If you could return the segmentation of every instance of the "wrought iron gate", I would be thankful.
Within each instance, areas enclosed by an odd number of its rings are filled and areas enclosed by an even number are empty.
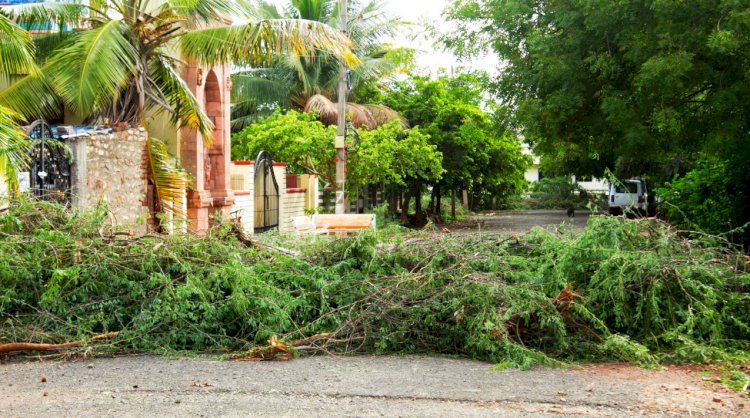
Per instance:
[[[279,222],[279,189],[275,177],[273,169],[273,163],[268,153],[264,151],[261,151],[255,161],[254,188],[254,231],[258,233],[267,231],[278,226]]]
[[[42,120],[37,120],[26,128],[26,132],[32,142],[29,151],[30,161],[29,166],[30,190],[33,195],[41,199],[55,201],[69,204],[71,196],[71,158],[66,145],[62,142],[53,138],[53,134],[48,123]]]

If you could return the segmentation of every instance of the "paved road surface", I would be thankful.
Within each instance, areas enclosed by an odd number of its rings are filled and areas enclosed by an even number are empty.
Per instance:
[[[575,217],[568,217],[566,211],[539,210],[527,211],[501,211],[489,212],[472,216],[469,220],[447,227],[453,232],[471,232],[506,233],[524,234],[536,226],[545,227],[553,227],[563,225],[567,225],[577,229],[583,229],[591,213],[587,211],[576,211]]]
[[[747,400],[714,384],[707,384],[684,369],[661,371],[645,370],[622,365],[601,365],[565,370],[541,368],[528,371],[496,371],[491,364],[460,359],[428,357],[313,357],[284,362],[236,362],[197,360],[175,360],[147,356],[112,358],[64,362],[14,361],[0,365],[0,417],[198,416],[351,417],[408,416],[465,417],[538,416],[747,416]]]

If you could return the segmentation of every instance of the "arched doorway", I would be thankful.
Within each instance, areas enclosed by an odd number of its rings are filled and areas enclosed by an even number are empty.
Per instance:
[[[197,232],[202,232],[208,229],[213,215],[219,212],[228,218],[234,199],[234,194],[231,189],[230,174],[231,164],[229,152],[230,148],[229,122],[230,104],[230,84],[222,80],[228,80],[230,70],[229,64],[210,68],[200,67],[191,62],[183,71],[183,77],[199,100],[206,114],[216,127],[212,133],[213,140],[207,148],[199,131],[187,125],[180,130],[180,146],[181,164],[193,177],[193,183],[188,193],[188,229]]]
[[[210,191],[225,189],[224,178],[223,174],[225,170],[224,163],[224,110],[222,105],[221,88],[217,75],[213,70],[210,70],[206,78],[205,85],[205,110],[207,115],[214,125],[213,138],[212,144],[204,161],[205,167],[205,188]]]
[[[274,175],[272,160],[267,152],[261,151],[255,161],[254,188],[254,229],[255,233],[264,232],[279,226],[279,188]]]

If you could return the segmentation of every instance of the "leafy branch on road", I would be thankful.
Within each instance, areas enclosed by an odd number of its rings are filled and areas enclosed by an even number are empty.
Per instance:
[[[184,350],[195,352],[247,352],[263,345],[274,336],[293,353],[301,351],[289,343],[324,333],[301,350],[347,353],[435,353],[454,354],[526,368],[536,364],[563,365],[570,361],[622,360],[641,365],[726,359],[749,349],[750,333],[750,276],[747,257],[715,236],[686,235],[657,220],[593,216],[584,232],[535,230],[518,239],[436,234],[409,235],[390,229],[339,239],[320,237],[298,244],[300,255],[290,255],[262,247],[248,247],[238,242],[230,224],[223,224],[202,236],[150,236],[124,240],[106,232],[107,209],[72,214],[57,205],[39,202],[14,204],[0,220],[0,342],[56,343],[87,340],[93,335],[118,332],[109,344],[96,347],[99,352],[158,352]]]

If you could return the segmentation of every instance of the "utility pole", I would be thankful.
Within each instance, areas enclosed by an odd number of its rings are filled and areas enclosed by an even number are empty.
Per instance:
[[[345,193],[346,161],[346,126],[347,108],[346,110],[348,84],[347,69],[343,59],[339,66],[338,104],[337,108],[338,112],[338,128],[335,141],[336,153],[336,191],[335,214],[346,214]],[[347,32],[347,0],[339,0],[340,26],[339,30],[346,35]]]

